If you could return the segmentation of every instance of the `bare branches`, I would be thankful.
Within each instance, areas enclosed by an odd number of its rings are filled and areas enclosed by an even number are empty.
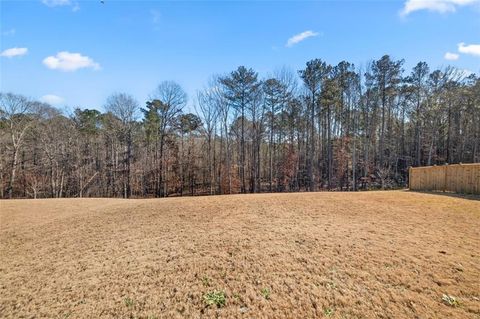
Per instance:
[[[131,96],[127,94],[123,93],[117,93],[112,95],[108,98],[105,106],[105,110],[111,113],[121,120],[124,125],[131,123],[137,119],[139,115],[138,113],[139,109],[138,102]]]
[[[187,101],[187,95],[180,85],[178,83],[171,81],[164,81],[158,86],[152,95],[151,99],[155,99],[160,100],[163,104],[167,106],[169,112],[174,113],[180,112],[186,105]]]

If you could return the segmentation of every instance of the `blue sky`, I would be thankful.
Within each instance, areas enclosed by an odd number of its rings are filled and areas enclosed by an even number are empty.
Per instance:
[[[419,61],[426,61],[433,68],[451,65],[480,74],[480,0],[330,1],[289,2],[285,1],[194,1],[106,1],[40,0],[35,1],[1,1],[0,89],[4,92],[9,91],[48,101],[58,106],[93,108],[101,109],[107,97],[114,92],[125,92],[133,95],[142,106],[155,87],[163,80],[173,80],[181,84],[189,95],[191,106],[196,91],[204,86],[212,74],[226,74],[240,65],[254,68],[262,77],[284,65],[298,71],[309,59],[320,58],[334,65],[344,59],[361,66],[386,54],[398,59],[404,58],[407,71]]]

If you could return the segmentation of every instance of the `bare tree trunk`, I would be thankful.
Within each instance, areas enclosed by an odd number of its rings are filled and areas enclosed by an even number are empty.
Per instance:
[[[18,158],[18,152],[19,148],[14,145],[13,156],[11,168],[11,171],[9,183],[7,190],[8,197],[11,199],[13,198],[13,190],[14,184],[15,182]]]

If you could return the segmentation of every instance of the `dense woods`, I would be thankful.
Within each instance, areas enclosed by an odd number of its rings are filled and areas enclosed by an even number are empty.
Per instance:
[[[340,62],[336,67],[318,59],[307,62],[304,69],[294,72],[284,68],[263,78],[253,70],[242,66],[230,73],[213,77],[206,87],[190,99],[192,107],[187,113],[188,97],[179,84],[169,81],[163,82],[153,91],[150,100],[140,102],[128,94],[118,93],[111,95],[102,107],[94,108],[77,107],[71,114],[14,93],[0,93],[0,198],[29,197],[160,197],[185,195],[334,190],[352,190],[405,187],[408,166],[439,165],[446,163],[480,162],[480,78],[449,67],[432,71],[426,63],[420,62],[410,71],[404,69],[404,61],[385,56],[361,69],[348,62]]]

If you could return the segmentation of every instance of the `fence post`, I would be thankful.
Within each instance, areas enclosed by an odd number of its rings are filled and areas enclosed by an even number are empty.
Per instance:
[[[408,171],[409,172],[408,177],[408,185],[410,191],[411,189],[411,182],[412,172],[412,168],[413,167],[409,166]]]
[[[446,163],[445,167],[444,165],[445,169],[444,182],[443,192],[446,192],[447,186],[447,180],[448,176],[447,178],[448,174],[447,175],[448,167],[448,163]]]

